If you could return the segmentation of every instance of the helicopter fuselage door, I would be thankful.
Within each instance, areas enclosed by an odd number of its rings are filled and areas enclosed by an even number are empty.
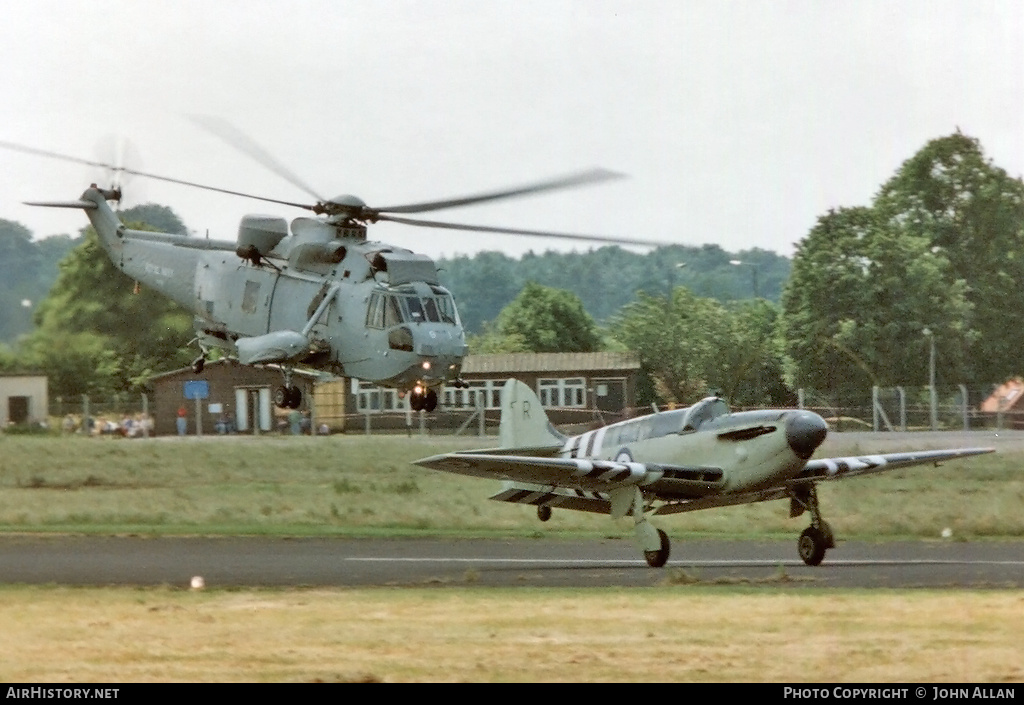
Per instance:
[[[240,266],[227,272],[221,271],[220,285],[223,292],[218,299],[214,310],[217,320],[222,322],[233,332],[246,337],[263,335],[269,331],[269,317],[271,303],[278,273],[274,270],[249,266]]]

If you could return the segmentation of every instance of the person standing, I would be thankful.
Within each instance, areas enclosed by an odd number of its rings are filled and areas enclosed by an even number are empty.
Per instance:
[[[288,413],[288,420],[292,436],[293,435],[302,435],[302,413],[295,408]]]
[[[187,429],[187,410],[184,406],[180,406],[178,411],[176,420],[177,426],[177,431],[179,436],[183,436],[186,435]]]

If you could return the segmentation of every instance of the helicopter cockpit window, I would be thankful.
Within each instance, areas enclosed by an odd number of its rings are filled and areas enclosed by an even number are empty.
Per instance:
[[[385,296],[384,317],[384,327],[389,328],[403,322],[404,318],[401,307],[397,296],[391,295]]]
[[[404,297],[411,322],[422,322],[426,319],[422,304],[418,297],[408,296],[410,297]]]
[[[366,325],[373,328],[380,328],[384,327],[384,301],[385,297],[378,293],[372,294],[368,305]]]
[[[422,302],[424,311],[428,320],[432,322],[439,322],[440,320],[437,305],[434,299],[429,297],[422,298]]]
[[[458,316],[453,297],[449,294],[438,294],[437,301],[442,322],[454,324],[458,324]]]

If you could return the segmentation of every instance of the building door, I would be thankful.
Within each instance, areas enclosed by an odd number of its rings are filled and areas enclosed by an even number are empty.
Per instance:
[[[260,387],[258,388],[236,388],[235,393],[236,419],[237,426],[239,433],[254,433],[269,432],[272,428],[271,391],[269,387]]]
[[[595,379],[593,383],[594,395],[596,408],[602,411],[616,413],[622,412],[625,405],[625,379],[620,378],[616,379]]]
[[[17,425],[26,424],[29,420],[29,408],[30,398],[26,396],[12,396],[8,398],[8,422]]]

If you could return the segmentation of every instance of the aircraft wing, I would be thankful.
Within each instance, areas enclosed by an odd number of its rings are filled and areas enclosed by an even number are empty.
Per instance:
[[[750,492],[725,493],[668,502],[657,508],[654,513],[660,515],[679,513],[725,506],[776,500],[790,496],[790,489],[820,481],[832,480],[887,471],[915,465],[928,464],[938,465],[942,462],[994,452],[995,448],[968,448],[966,449],[928,450],[886,454],[816,459],[808,462],[798,476],[780,485]]]
[[[920,464],[939,464],[944,461],[952,460],[994,452],[995,448],[967,448],[963,449],[929,450],[873,455],[816,459],[809,461],[799,475],[786,484],[796,485],[887,471]]]
[[[718,468],[636,463],[607,460],[549,457],[472,452],[460,452],[434,456],[415,461],[417,465],[433,469],[476,477],[547,487],[554,487],[585,491],[602,491],[625,485],[658,481],[675,483],[696,488],[705,488],[721,479],[722,471]]]

